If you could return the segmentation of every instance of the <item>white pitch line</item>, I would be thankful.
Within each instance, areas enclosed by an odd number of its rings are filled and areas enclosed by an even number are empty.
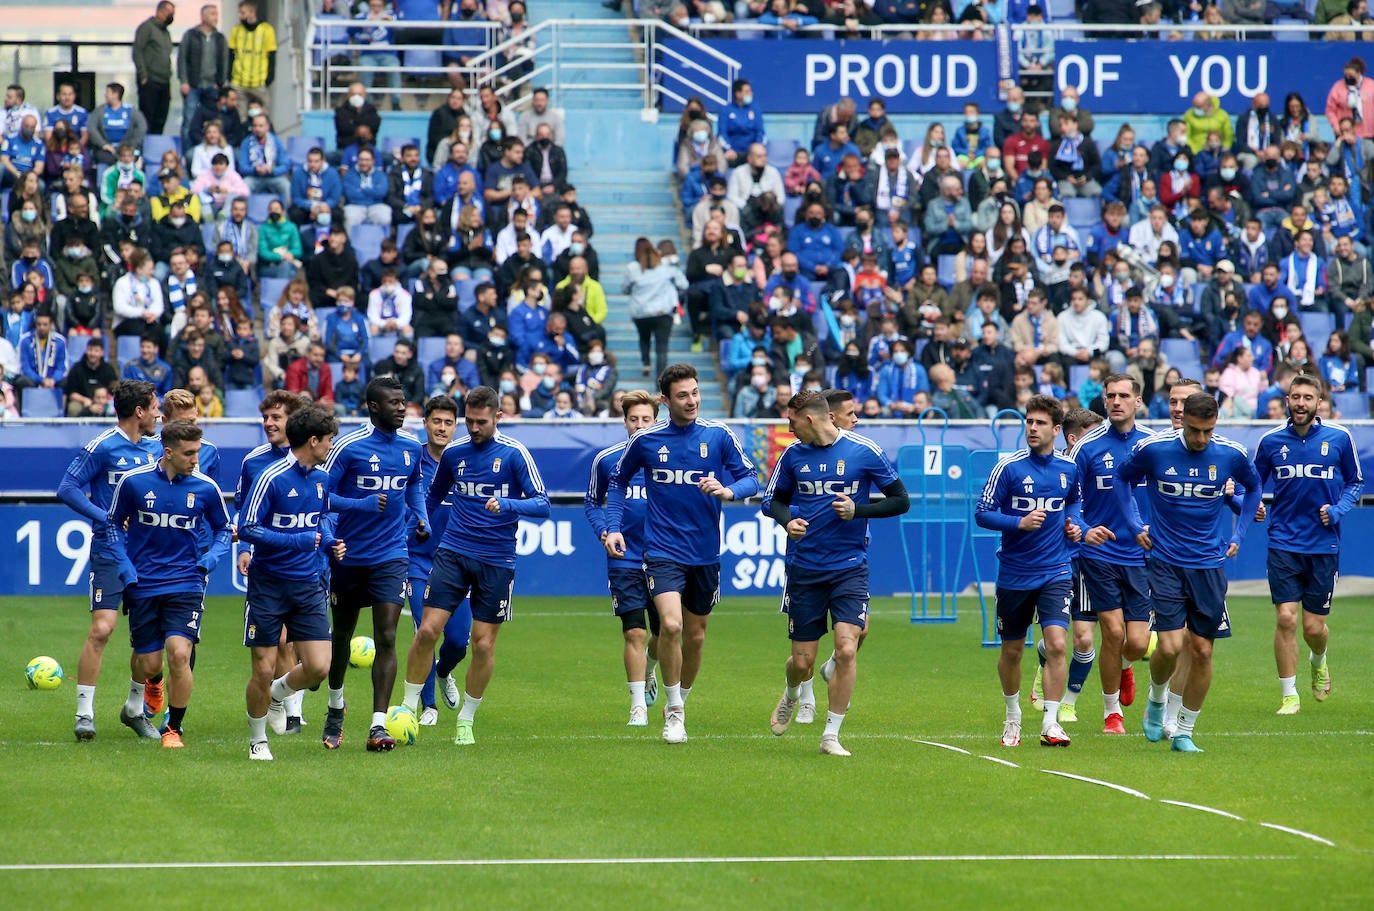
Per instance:
[[[1098,779],[1050,769],[1040,769],[1045,773],[1057,776],[1076,780],[1109,788],[1141,799],[1150,800],[1149,796],[1135,789]]]
[[[863,863],[919,863],[1041,861],[1247,861],[1293,860],[1295,856],[1217,854],[995,854],[912,855],[661,857],[435,859],[289,860],[270,861],[77,863],[0,864],[0,872],[168,870],[195,869],[383,867],[514,867],[730,864],[788,864],[826,862]]]
[[[1022,768],[1018,764],[1004,759],[988,755],[980,755],[979,758],[1013,768]]]
[[[958,753],[965,755],[973,755],[970,751],[954,746],[940,742],[911,738],[913,742],[931,746]]]
[[[1215,808],[1182,801],[1178,801],[1166,799],[1161,799],[1159,802],[1166,804],[1192,809],[1228,818],[1239,821],[1244,821],[1243,817]]]
[[[1266,822],[1260,822],[1259,824],[1264,827],[1292,834],[1329,846],[1336,847],[1335,843],[1327,839],[1305,831],[1277,824]]]

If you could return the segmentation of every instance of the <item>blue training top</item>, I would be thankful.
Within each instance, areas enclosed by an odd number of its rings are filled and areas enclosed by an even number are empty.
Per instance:
[[[324,467],[331,477],[331,505],[339,515],[336,534],[348,546],[341,565],[370,566],[393,560],[407,560],[406,531],[410,518],[408,510],[426,522],[425,489],[420,470],[420,441],[404,429],[390,434],[369,423],[357,430],[336,439]],[[386,508],[378,511],[379,496],[387,494]]]
[[[997,581],[999,587],[1017,590],[1034,590],[1054,580],[1071,577],[1071,547],[1065,529],[1065,518],[1083,530],[1081,507],[1081,485],[1077,464],[1059,452],[1040,456],[1023,448],[1005,457],[994,467],[976,507],[975,520],[980,526],[1002,532]],[[1046,516],[1040,528],[1028,531],[1019,529],[1019,521],[1036,510],[1045,510]]]
[[[1338,553],[1340,541],[1340,520],[1358,503],[1363,487],[1362,471],[1350,431],[1342,425],[1323,422],[1316,417],[1305,435],[1298,434],[1290,421],[1264,434],[1256,447],[1254,462],[1261,484],[1271,481],[1274,496],[1270,509],[1269,544],[1271,548],[1306,554]],[[1321,506],[1329,506],[1330,526],[1322,524],[1320,513]]]
[[[534,461],[524,446],[515,439],[499,432],[479,446],[468,435],[454,440],[442,453],[426,502],[431,512],[437,511],[441,502],[450,502],[450,511],[439,547],[484,562],[495,562],[512,568],[515,564],[517,527],[520,518],[547,518],[550,514],[550,501]],[[491,498],[499,500],[500,512],[492,513],[485,508]]]
[[[427,578],[432,568],[433,557],[446,528],[452,502],[451,497],[445,497],[436,509],[430,513],[429,538],[424,542],[418,542],[415,534],[418,527],[418,516],[412,515],[407,528],[408,578]],[[427,445],[421,445],[421,473],[426,490],[431,490],[439,461],[432,457]]]
[[[1153,436],[1153,432],[1137,425],[1123,435],[1108,422],[1103,422],[1083,435],[1071,451],[1071,456],[1079,468],[1082,485],[1084,522],[1086,528],[1104,526],[1112,531],[1116,538],[1096,546],[1081,544],[1078,555],[1093,560],[1100,560],[1121,565],[1143,566],[1144,550],[1135,540],[1126,517],[1120,509],[1112,490],[1117,465],[1125,460],[1136,443]],[[1145,514],[1145,491],[1138,485],[1135,491],[1137,504]]]
[[[207,576],[228,552],[230,540],[230,518],[219,487],[201,472],[170,478],[156,462],[125,474],[116,486],[108,517],[112,530],[128,524],[127,540],[121,542],[117,534],[109,535],[113,546],[122,548],[136,575],[140,594],[204,593]],[[213,545],[202,554],[199,528],[207,523],[213,532]]]
[[[132,442],[118,427],[112,427],[93,438],[73,459],[69,465],[57,491],[59,498],[72,509],[89,520],[92,526],[91,553],[109,556],[117,555],[111,544],[110,536],[104,532],[115,488],[123,475],[134,468],[156,462],[156,451],[160,451],[160,440],[151,437]]]
[[[239,538],[255,545],[254,556],[249,568],[250,574],[260,573],[278,578],[299,581],[314,581],[320,577],[321,553],[336,544],[335,518],[330,512],[330,477],[321,467],[306,468],[290,454],[285,459],[278,460],[261,473],[250,489],[250,493],[240,512]]]

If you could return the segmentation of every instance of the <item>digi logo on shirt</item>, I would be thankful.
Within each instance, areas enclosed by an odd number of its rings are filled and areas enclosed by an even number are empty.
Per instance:
[[[715,478],[715,470],[707,471],[688,469],[650,468],[650,476],[655,483],[697,486],[705,478]]]
[[[797,491],[802,494],[819,495],[831,495],[853,497],[859,492],[860,482],[847,482],[835,480],[827,481],[797,481]]]
[[[1039,509],[1047,512],[1058,512],[1063,510],[1065,505],[1065,498],[1059,497],[1013,496],[1011,500],[1012,509],[1019,512],[1029,513]]]
[[[509,498],[509,484],[497,485],[458,480],[454,482],[452,490],[459,495],[488,499],[492,497]]]
[[[647,500],[647,493],[646,489],[643,485],[633,484],[625,488],[625,498],[628,500]]]
[[[309,512],[307,513],[285,514],[278,513],[273,515],[271,523],[273,528],[285,530],[292,530],[304,528],[315,528],[319,526],[320,516],[319,512]]]
[[[169,528],[181,530],[194,530],[197,525],[197,517],[142,510],[138,510],[137,518],[140,525],[152,527]]]
[[[1156,479],[1157,489],[1162,496],[1178,498],[1213,499],[1224,495],[1224,489],[1222,485],[1190,482],[1181,482]]]
[[[1324,466],[1316,464],[1303,463],[1305,464],[1282,464],[1274,467],[1274,478],[1281,480],[1304,478],[1326,480],[1332,480],[1335,476],[1335,470],[1333,466]]]
[[[357,475],[356,484],[359,490],[374,492],[397,491],[404,491],[408,480],[406,476],[377,475]]]

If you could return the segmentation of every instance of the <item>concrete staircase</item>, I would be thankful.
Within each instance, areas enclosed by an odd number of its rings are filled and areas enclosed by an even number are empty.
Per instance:
[[[602,284],[608,296],[609,312],[605,322],[609,346],[619,365],[621,388],[649,387],[653,380],[640,377],[637,332],[627,313],[627,301],[622,289],[625,267],[632,259],[635,240],[642,236],[654,241],[673,239],[684,267],[688,251],[682,233],[682,221],[672,183],[671,157],[673,130],[643,120],[642,65],[633,48],[628,27],[617,25],[580,30],[576,42],[597,47],[560,46],[557,54],[562,95],[554,101],[565,110],[570,181],[578,188],[578,201],[588,209],[596,228],[591,242],[599,254]],[[701,378],[703,414],[714,417],[723,414],[723,400],[717,377],[717,357],[712,351],[692,354],[686,324],[675,329],[670,346],[670,360],[694,364]],[[614,17],[595,0],[542,0],[531,8],[534,20],[578,18],[599,19]],[[580,85],[622,86],[626,88],[573,88]]]

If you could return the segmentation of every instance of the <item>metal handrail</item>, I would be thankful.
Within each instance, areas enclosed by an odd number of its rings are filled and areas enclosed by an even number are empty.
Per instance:
[[[1327,24],[1289,23],[1269,25],[1242,25],[1162,22],[1148,27],[1135,24],[1084,23],[1076,21],[1059,21],[1035,24],[1029,23],[1011,24],[1013,34],[1022,31],[1047,31],[1061,35],[1065,33],[1103,33],[1132,36],[1129,40],[1156,40],[1171,33],[1222,33],[1236,36],[1234,40],[1245,40],[1252,34],[1261,37],[1251,40],[1260,40],[1275,33],[1374,33],[1374,26]],[[756,32],[784,34],[789,32],[820,36],[848,30],[842,25],[819,23],[790,30],[780,26],[750,21],[736,23],[691,23],[687,30],[694,36],[724,37],[731,32],[749,33]],[[886,35],[990,31],[996,26],[964,24],[889,23],[878,25],[859,25],[853,32],[881,37]]]

